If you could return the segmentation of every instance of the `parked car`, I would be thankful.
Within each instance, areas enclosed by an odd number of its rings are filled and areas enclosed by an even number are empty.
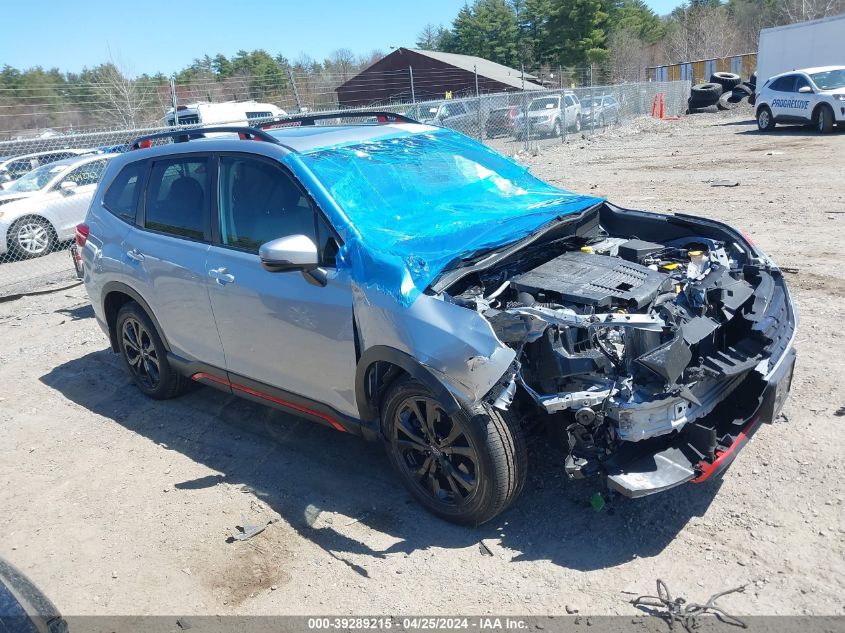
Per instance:
[[[783,274],[771,260],[736,229],[702,217],[624,210],[599,198],[574,194],[543,182],[512,160],[459,133],[405,120],[396,123],[237,130],[241,138],[161,143],[162,135],[135,141],[136,149],[111,160],[78,235],[86,287],[97,319],[138,387],[147,396],[161,400],[181,394],[191,380],[294,412],[334,429],[382,441],[399,478],[417,500],[436,515],[457,523],[478,524],[499,514],[520,494],[527,477],[526,435],[544,426],[566,456],[559,465],[572,478],[597,477],[622,494],[637,498],[721,473],[760,425],[776,418],[791,385],[796,318]]]
[[[586,126],[598,127],[603,128],[610,124],[616,125],[620,122],[619,104],[616,98],[612,95],[603,95],[588,100],[582,103],[582,124]]]
[[[116,154],[94,154],[62,160],[38,167],[17,180],[9,189],[0,194],[0,255],[10,252],[16,256],[28,258],[46,255],[60,242],[72,239],[75,233],[75,228],[84,218],[100,177],[106,165]]]
[[[13,157],[9,157],[0,162],[0,189],[8,189],[16,180],[37,167],[77,156],[88,154],[91,150],[62,149],[58,150],[32,153]]]
[[[481,119],[479,115],[477,100],[469,99],[465,100],[447,100],[442,102],[420,106],[422,111],[420,121],[431,125],[453,129],[473,137],[478,137],[481,126]]]
[[[757,91],[756,102],[756,118],[760,131],[771,131],[779,123],[812,125],[821,133],[830,133],[835,125],[845,124],[845,66],[830,66],[797,70],[773,76]]]
[[[513,136],[515,121],[520,111],[517,106],[508,106],[506,107],[491,109],[485,124],[485,133],[487,138],[493,138],[501,136]]]
[[[558,137],[562,135],[564,128],[580,132],[582,125],[582,115],[581,104],[577,96],[573,93],[557,94],[536,98],[529,104],[527,113],[520,113],[516,118],[514,124],[514,133],[517,139],[521,140],[528,136],[549,136]]]

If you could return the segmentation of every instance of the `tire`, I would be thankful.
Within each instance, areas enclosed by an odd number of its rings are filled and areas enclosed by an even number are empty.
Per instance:
[[[741,77],[737,74],[726,72],[714,72],[710,78],[710,82],[718,84],[722,86],[723,92],[730,92],[733,88],[741,83]]]
[[[831,107],[827,104],[823,104],[817,108],[814,118],[814,124],[817,131],[821,134],[827,134],[832,132],[834,124],[834,113]]]
[[[159,400],[169,399],[180,395],[186,391],[190,383],[170,365],[167,359],[167,351],[151,319],[138,303],[131,301],[123,305],[118,312],[115,325],[120,353],[127,368],[137,387],[148,397]]]
[[[561,124],[559,120],[556,120],[554,124],[552,132],[552,136],[557,138],[562,136],[562,129]]]
[[[426,386],[410,378],[399,380],[390,387],[383,401],[382,426],[388,456],[403,484],[415,499],[431,513],[447,521],[463,525],[477,526],[493,518],[507,508],[520,493],[527,478],[527,450],[523,430],[512,415],[483,404],[474,412],[462,410],[451,416],[447,416]]]
[[[756,117],[758,128],[761,132],[765,132],[772,131],[775,127],[776,123],[770,109],[766,106],[762,106],[758,109]]]
[[[14,256],[24,259],[41,257],[50,253],[58,242],[57,234],[49,221],[44,218],[35,216],[30,216],[17,219],[9,229],[7,239],[9,244],[9,248]]]
[[[716,104],[723,91],[721,85],[716,83],[697,84],[691,88],[690,107],[695,108],[705,107]]]
[[[735,86],[732,90],[732,95],[734,99],[739,100],[745,97],[749,97],[754,93],[754,88],[748,84],[742,83]]]
[[[723,111],[732,110],[736,107],[737,103],[731,100],[733,92],[728,92],[722,94],[719,98],[717,105],[718,109]]]

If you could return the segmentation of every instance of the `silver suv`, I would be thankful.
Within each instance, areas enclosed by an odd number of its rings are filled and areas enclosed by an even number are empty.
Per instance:
[[[760,424],[776,418],[788,391],[794,362],[795,317],[783,276],[776,266],[738,231],[708,219],[619,209],[604,200],[563,191],[534,177],[524,167],[455,131],[420,124],[399,115],[373,112],[352,114],[373,122],[358,126],[331,115],[303,115],[258,128],[211,128],[163,133],[135,141],[132,151],[111,160],[77,237],[85,283],[98,321],[141,391],[158,399],[177,396],[193,381],[291,411],[339,431],[383,441],[397,474],[413,496],[436,515],[457,523],[478,524],[496,516],[521,493],[528,468],[525,434],[546,430],[561,451],[560,466],[572,479],[594,477],[627,496],[639,497],[691,481],[702,482],[722,471]],[[204,132],[229,133],[198,140]]]

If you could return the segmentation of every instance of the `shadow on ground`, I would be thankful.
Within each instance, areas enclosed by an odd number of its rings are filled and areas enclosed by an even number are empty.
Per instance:
[[[817,137],[822,136],[813,125],[778,125],[774,130],[766,132],[760,131],[757,127],[756,119],[731,121],[718,124],[725,127],[732,126],[752,127],[752,128],[736,132],[736,134],[747,135],[755,135],[775,138],[779,136],[796,137]],[[845,134],[845,125],[839,125],[838,127],[834,127],[831,133],[832,135]]]
[[[558,455],[539,440],[532,446],[532,465],[525,491],[513,507],[492,522],[475,529],[456,527],[432,517],[414,502],[394,476],[380,446],[202,386],[178,399],[162,402],[148,400],[132,385],[117,356],[103,349],[53,368],[40,381],[87,409],[222,474],[176,484],[177,489],[196,490],[223,482],[247,488],[291,524],[299,533],[366,577],[367,569],[346,560],[346,553],[381,558],[389,554],[436,547],[461,548],[477,545],[482,538],[501,539],[502,545],[516,552],[513,560],[548,560],[571,569],[590,570],[616,566],[637,557],[651,557],[661,552],[691,518],[704,512],[717,492],[719,483],[684,486],[653,497],[632,501],[620,498],[611,503],[611,512],[596,513],[590,508],[589,498],[598,488],[597,482],[567,482]],[[332,526],[310,527],[315,509],[340,513],[357,519],[366,526],[399,540],[386,551],[376,551],[364,543],[346,536]]]

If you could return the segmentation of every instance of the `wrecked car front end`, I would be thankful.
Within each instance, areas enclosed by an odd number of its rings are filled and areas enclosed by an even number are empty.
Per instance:
[[[475,311],[490,324],[501,343],[517,352],[507,388],[487,395],[500,406],[522,407],[522,413],[544,422],[566,453],[564,467],[570,478],[604,477],[611,488],[631,498],[652,494],[689,481],[702,482],[725,468],[761,423],[774,421],[788,393],[795,356],[792,344],[797,320],[782,273],[737,231],[718,223],[686,216],[668,216],[625,210],[603,203],[561,223],[486,264],[460,267],[445,273],[431,288],[446,300]]]
[[[396,127],[366,142],[309,151],[300,164],[326,188],[324,205],[337,226],[346,227],[337,265],[348,267],[353,282],[354,314],[363,359],[375,345],[404,354],[467,412],[483,403],[517,413],[524,425],[543,424],[565,453],[561,465],[572,478],[602,477],[610,487],[632,498],[653,493],[690,481],[704,481],[724,468],[761,423],[775,419],[789,390],[794,358],[795,312],[782,274],[774,264],[734,228],[707,219],[621,209],[598,198],[573,194],[539,180],[523,167],[462,135],[425,126]],[[357,402],[378,402],[377,379],[366,363]],[[376,418],[375,405],[361,417]]]

